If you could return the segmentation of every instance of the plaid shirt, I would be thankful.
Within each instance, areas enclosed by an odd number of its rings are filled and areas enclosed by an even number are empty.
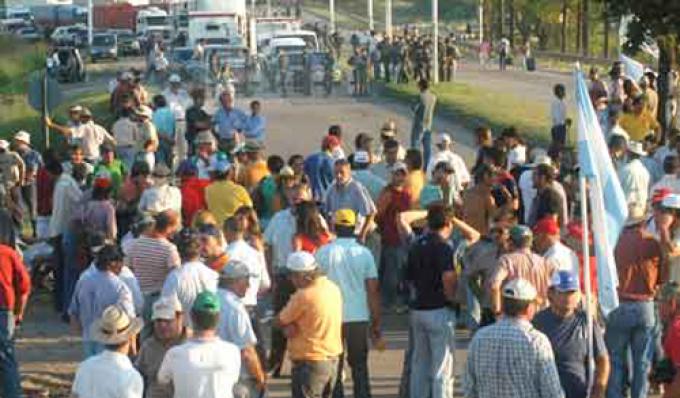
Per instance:
[[[464,396],[470,398],[488,398],[511,397],[534,398],[564,398],[550,342],[546,336],[535,329],[529,322],[512,318],[504,318],[493,325],[480,329],[474,337],[470,346],[463,380]]]

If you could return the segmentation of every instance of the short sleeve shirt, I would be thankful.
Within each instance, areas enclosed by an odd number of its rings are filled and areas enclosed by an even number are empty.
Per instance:
[[[434,233],[430,233],[417,238],[410,248],[408,255],[407,275],[406,279],[411,282],[415,291],[415,299],[412,307],[417,310],[429,310],[443,308],[448,304],[445,296],[442,276],[445,272],[454,271],[454,249],[452,245]]]
[[[320,267],[331,281],[335,282],[341,290],[343,299],[343,322],[366,321],[370,320],[365,280],[377,278],[377,270],[372,253],[366,248],[351,238],[339,238],[332,242],[323,246],[317,251],[315,256]]]
[[[221,309],[217,331],[220,338],[235,345],[242,350],[257,343],[257,339],[253,330],[251,322],[245,306],[241,301],[233,292],[223,289],[218,289],[218,295],[220,299]]]
[[[560,318],[551,309],[546,309],[537,314],[533,320],[534,326],[548,337],[552,345],[560,381],[567,398],[587,397],[587,358],[588,354],[587,343],[587,317],[585,312],[581,311],[566,319]],[[602,355],[606,355],[606,348],[602,331],[597,322],[593,322],[593,353],[596,358]]]

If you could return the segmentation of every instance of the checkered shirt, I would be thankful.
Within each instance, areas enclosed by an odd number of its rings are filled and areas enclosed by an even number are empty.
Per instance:
[[[474,337],[470,346],[463,380],[464,396],[470,398],[495,398],[510,397],[533,398],[564,398],[550,342],[546,336],[534,328],[529,322],[512,318],[504,318],[494,324],[479,330]]]

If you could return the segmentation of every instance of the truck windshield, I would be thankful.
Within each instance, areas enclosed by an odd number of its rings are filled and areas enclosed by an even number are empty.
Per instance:
[[[101,35],[99,36],[94,36],[92,40],[94,40],[92,42],[93,46],[109,46],[114,44],[115,40],[114,36],[110,35]]]
[[[165,16],[146,16],[146,21],[149,26],[163,26],[167,25],[167,17]]]

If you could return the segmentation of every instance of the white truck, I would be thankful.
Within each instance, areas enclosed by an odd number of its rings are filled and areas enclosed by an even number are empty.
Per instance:
[[[139,37],[148,37],[153,35],[161,37],[165,41],[170,40],[173,27],[173,25],[166,11],[157,7],[151,7],[138,10],[136,18],[136,32]]]
[[[192,46],[200,39],[204,39],[210,44],[232,44],[245,42],[248,30],[248,25],[246,0],[194,0],[188,7],[188,25],[189,45]]]

